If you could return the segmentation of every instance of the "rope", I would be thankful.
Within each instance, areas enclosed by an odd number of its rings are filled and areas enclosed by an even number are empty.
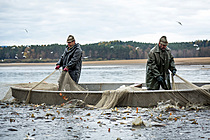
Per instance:
[[[172,90],[176,90],[175,85],[173,74],[174,73],[171,73],[172,83]]]
[[[89,96],[89,92],[88,92],[84,99],[84,103],[85,102],[87,97]]]
[[[56,70],[54,70],[54,71],[40,82],[34,86],[30,89],[26,99],[26,102],[25,102],[27,105],[30,101],[31,95],[31,91],[39,85],[44,81],[50,77],[50,76],[56,72]]]

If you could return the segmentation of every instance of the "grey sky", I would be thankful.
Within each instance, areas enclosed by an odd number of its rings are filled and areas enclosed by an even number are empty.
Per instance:
[[[127,41],[134,40],[132,41],[156,43],[162,35],[166,35],[169,42],[185,42],[198,40],[210,39],[210,4],[209,0],[176,0],[172,1],[164,0],[58,0],[0,0],[0,45],[11,45],[50,44],[54,43],[65,44],[68,35],[73,34],[78,42],[82,44],[91,43],[96,43],[100,41],[107,41],[118,40]],[[182,22],[181,26],[177,21]]]

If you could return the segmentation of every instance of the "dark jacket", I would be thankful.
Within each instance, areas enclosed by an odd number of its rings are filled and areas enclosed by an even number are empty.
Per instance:
[[[174,58],[172,54],[171,55],[171,51],[167,46],[165,50],[166,51],[162,51],[157,44],[155,47],[151,49],[148,55],[148,59],[146,69],[146,85],[148,89],[157,90],[159,89],[160,85],[161,84],[157,81],[157,77],[160,76],[161,76],[164,78],[164,82],[165,82],[169,90],[170,89],[171,89],[170,81],[170,77],[169,70],[172,72],[174,70],[176,70],[174,62]]]
[[[82,61],[82,50],[79,44],[78,43],[76,44],[69,50],[68,49],[69,47],[67,46],[64,51],[64,52],[60,58],[56,65],[59,65],[63,67],[63,69],[67,66],[69,70],[68,71],[72,79],[77,83],[78,83],[81,71]]]

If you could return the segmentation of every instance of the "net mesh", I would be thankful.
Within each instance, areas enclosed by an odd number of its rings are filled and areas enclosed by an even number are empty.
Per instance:
[[[210,98],[210,93],[208,91],[204,90],[204,88],[203,87],[199,87],[191,83],[180,76],[176,74],[176,76],[186,83],[187,86],[191,89],[195,89],[199,92],[201,93],[199,94],[202,94],[206,96],[208,97],[206,98]],[[206,87],[207,87],[207,86],[206,85]]]
[[[0,100],[4,102],[7,101],[11,101],[15,98],[12,97],[12,92],[10,88],[9,89],[2,100]]]
[[[115,107],[118,103],[124,100],[129,92],[136,91],[140,91],[144,90],[144,89],[136,87],[134,86],[136,85],[133,85],[129,86],[122,86],[119,88],[115,90],[107,90],[103,92],[101,100],[94,106],[101,109],[106,109]]]
[[[86,90],[79,85],[74,82],[70,76],[68,72],[62,71],[62,72],[58,81],[59,88],[57,89],[60,91],[84,91]]]
[[[39,82],[25,83],[13,84],[12,86],[18,87],[20,88],[33,89],[31,88],[38,90],[44,90],[53,91],[57,91],[58,89],[58,85],[53,83],[46,83],[45,81],[39,84]],[[12,96],[12,92],[10,87],[9,89],[5,96],[4,97],[1,101],[13,101],[14,99]],[[36,88],[33,88],[34,87]]]

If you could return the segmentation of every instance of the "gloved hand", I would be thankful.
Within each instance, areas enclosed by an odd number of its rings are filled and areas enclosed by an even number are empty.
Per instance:
[[[163,82],[164,80],[162,76],[158,76],[157,78],[158,82]]]
[[[176,73],[176,70],[174,70],[172,71],[173,77]]]
[[[61,68],[60,67],[60,65],[58,65],[54,68],[57,69]]]
[[[68,68],[65,67],[63,70],[66,71],[68,71]]]

